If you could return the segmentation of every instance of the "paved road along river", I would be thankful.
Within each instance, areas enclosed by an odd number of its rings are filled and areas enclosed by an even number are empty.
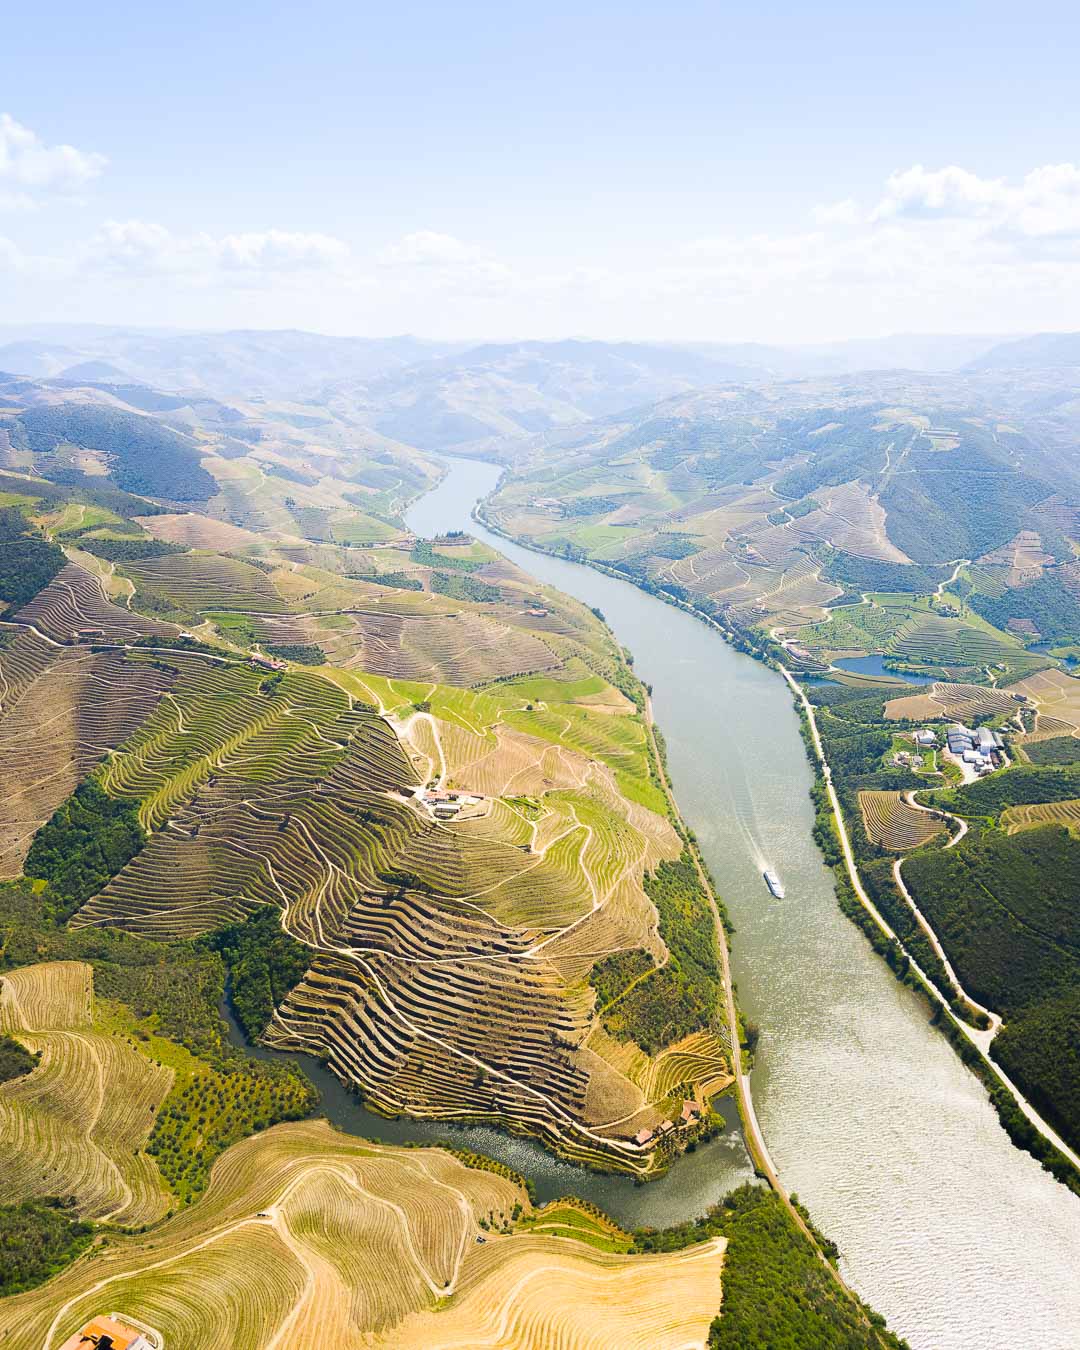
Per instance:
[[[472,505],[494,487],[499,470],[477,461],[454,460],[447,478],[408,513],[411,528],[426,535],[461,527],[485,539],[528,572],[602,610],[621,642],[634,653],[638,675],[652,685],[655,717],[667,740],[673,786],[734,921],[733,968],[742,1007],[763,1028],[751,1085],[765,1137],[783,1180],[843,1251],[843,1274],[917,1350],[1071,1350],[1080,1342],[1080,1203],[1005,1137],[980,1085],[930,1025],[924,1005],[898,983],[837,906],[830,877],[811,838],[810,774],[790,693],[778,675],[727,646],[718,635],[690,617],[619,580],[509,544],[470,521]],[[629,1191],[620,1183],[598,1177],[588,1193],[628,1219],[659,1224],[700,1210],[747,1174],[745,1154],[731,1137],[686,1159],[659,1185]],[[765,865],[777,869],[787,889],[784,901],[772,899],[761,880]],[[531,1145],[513,1140],[516,1164],[531,1172],[539,1156]],[[565,1183],[548,1168],[547,1192]]]

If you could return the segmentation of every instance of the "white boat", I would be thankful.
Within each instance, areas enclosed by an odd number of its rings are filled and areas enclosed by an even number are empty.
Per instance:
[[[772,869],[766,869],[763,873],[764,879],[771,893],[777,898],[784,898],[785,894],[784,888],[777,874]]]

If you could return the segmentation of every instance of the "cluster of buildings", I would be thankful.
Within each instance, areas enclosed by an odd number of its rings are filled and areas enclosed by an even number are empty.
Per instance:
[[[995,758],[1004,748],[1004,741],[1001,734],[984,727],[973,730],[961,724],[954,724],[947,729],[947,742],[950,753],[972,766],[978,774],[984,774],[996,767]]]
[[[938,743],[937,735],[931,729],[922,729],[912,734],[911,738],[919,750],[936,748]],[[900,751],[893,755],[892,763],[897,766],[911,766],[913,762],[918,762],[918,755],[905,751]]]
[[[682,1109],[678,1122],[666,1118],[654,1129],[643,1128],[634,1137],[634,1142],[641,1147],[649,1146],[655,1141],[668,1137],[678,1130],[684,1130],[700,1123],[704,1108],[698,1103],[688,1099],[683,1101]]]
[[[251,665],[259,668],[277,671],[288,671],[288,662],[260,653],[252,653],[248,658]]]
[[[436,819],[451,819],[458,815],[464,808],[479,805],[486,799],[481,795],[446,790],[421,788],[415,794],[416,800],[429,810]]]

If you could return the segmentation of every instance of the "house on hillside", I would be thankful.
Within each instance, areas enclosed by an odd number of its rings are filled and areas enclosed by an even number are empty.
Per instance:
[[[107,1316],[99,1315],[86,1324],[82,1329],[60,1345],[59,1350],[156,1350],[155,1343],[142,1332],[126,1324],[114,1313]]]
[[[653,1130],[646,1128],[642,1128],[634,1137],[634,1141],[639,1147],[644,1147],[653,1141],[654,1137]]]

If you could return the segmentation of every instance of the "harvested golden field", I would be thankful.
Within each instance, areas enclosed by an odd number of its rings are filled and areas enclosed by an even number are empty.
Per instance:
[[[159,1330],[168,1346],[223,1350],[409,1347],[413,1350],[472,1350],[480,1345],[515,1350],[681,1350],[705,1346],[708,1328],[720,1304],[725,1240],[715,1239],[670,1255],[630,1256],[589,1245],[597,1225],[578,1226],[571,1210],[559,1230],[529,1231],[530,1202],[515,1181],[467,1166],[439,1149],[404,1150],[368,1144],[333,1131],[324,1121],[278,1126],[232,1148],[216,1163],[205,1197],[148,1234],[122,1236],[39,1288],[0,1302],[0,1340],[18,1329],[19,1343],[52,1350],[102,1306],[115,1307]],[[523,1224],[516,1230],[511,1214],[519,1205]]]
[[[0,1030],[42,1056],[33,1072],[0,1085],[0,1164],[6,1204],[37,1196],[71,1195],[82,1216],[132,1226],[153,1222],[165,1213],[172,1202],[153,1159],[144,1150],[158,1109],[170,1090],[174,1073],[139,1052],[124,1034],[107,1029],[95,1015],[91,966],[80,962],[53,962],[19,969],[0,978]]]
[[[945,830],[944,824],[929,812],[910,805],[898,791],[861,791],[857,794],[866,835],[870,841],[893,851],[903,851],[921,846]]]
[[[941,703],[928,693],[921,693],[898,697],[886,702],[883,709],[885,718],[891,720],[905,720],[920,721],[931,720],[944,717],[946,713]]]
[[[1061,824],[1076,835],[1080,835],[1080,799],[1069,799],[1056,802],[1011,806],[1002,813],[1001,821],[1009,834],[1025,829],[1052,824]]]

